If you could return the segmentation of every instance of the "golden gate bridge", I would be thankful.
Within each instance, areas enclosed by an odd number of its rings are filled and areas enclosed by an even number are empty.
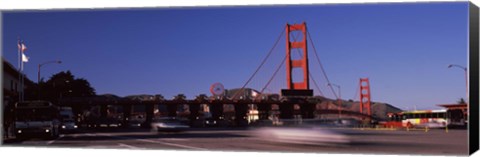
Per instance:
[[[285,28],[277,39],[273,47],[254,72],[240,89],[233,93],[233,96],[227,96],[222,89],[215,91],[213,85],[211,90],[213,95],[209,97],[203,94],[199,95],[194,99],[187,99],[181,94],[172,99],[166,99],[161,95],[156,95],[150,99],[138,100],[134,100],[126,98],[100,98],[96,97],[90,98],[65,98],[59,99],[60,106],[74,106],[78,107],[95,106],[100,106],[100,117],[106,117],[108,105],[122,106],[123,110],[123,123],[127,124],[132,113],[132,105],[145,105],[146,124],[150,123],[154,116],[154,105],[165,105],[167,110],[167,116],[172,117],[177,116],[177,109],[178,105],[189,105],[189,120],[192,122],[199,117],[200,105],[204,104],[209,106],[212,118],[216,120],[222,119],[224,111],[223,104],[230,104],[234,106],[235,116],[234,120],[237,125],[243,124],[246,120],[250,104],[256,105],[259,116],[259,120],[267,119],[273,105],[278,106],[281,119],[292,119],[295,115],[299,115],[304,119],[314,119],[314,110],[318,114],[337,114],[346,115],[363,119],[374,119],[371,113],[370,86],[368,78],[361,78],[359,84],[360,107],[359,110],[348,110],[341,107],[342,102],[340,97],[335,92],[332,86],[329,87],[332,93],[338,101],[337,105],[337,109],[317,109],[315,105],[326,100],[320,100],[313,96],[314,92],[310,87],[310,81],[311,79],[319,95],[324,96],[317,82],[309,70],[309,64],[307,38],[313,43],[311,36],[307,29],[306,22],[298,24],[286,24]],[[286,54],[283,59],[265,85],[261,88],[259,96],[253,97],[248,97],[243,94],[246,88],[266,62],[279,42],[284,33],[286,37]],[[264,93],[285,63],[287,89],[281,89],[281,96],[277,98],[267,96]],[[312,44],[315,56],[326,82],[330,84],[329,80],[318,55],[315,46]],[[294,70],[301,70],[302,76],[295,75]],[[296,59],[292,59],[293,55],[301,56]],[[294,79],[297,77],[301,77],[301,79]]]

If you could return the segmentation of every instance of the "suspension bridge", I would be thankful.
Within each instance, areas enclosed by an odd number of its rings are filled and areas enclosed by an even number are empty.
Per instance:
[[[258,111],[260,121],[268,118],[268,113],[273,110],[271,106],[278,106],[281,119],[290,119],[297,115],[305,119],[309,119],[314,118],[314,112],[318,114],[337,114],[346,115],[363,119],[372,119],[370,103],[370,87],[368,78],[361,78],[359,85],[360,106],[359,110],[348,110],[341,107],[341,100],[340,96],[336,94],[332,86],[327,90],[338,100],[336,109],[317,109],[315,105],[325,100],[314,99],[314,91],[311,87],[310,81],[312,82],[318,95],[323,96],[325,91],[322,91],[316,79],[310,72],[309,51],[311,45],[314,57],[323,76],[325,83],[330,84],[329,78],[326,73],[305,22],[298,24],[286,24],[285,28],[280,34],[275,43],[260,64],[239,90],[226,96],[224,89],[214,90],[212,85],[212,92],[213,96],[200,95],[195,98],[190,100],[181,95],[171,99],[166,99],[161,95],[156,95],[148,99],[139,100],[135,100],[123,98],[117,99],[93,98],[64,98],[59,100],[59,104],[63,106],[100,106],[101,117],[106,117],[108,105],[123,106],[123,122],[128,124],[128,118],[132,114],[132,105],[145,105],[146,124],[151,122],[154,116],[154,105],[166,105],[169,118],[177,116],[177,109],[179,105],[189,105],[189,118],[192,122],[199,117],[200,105],[204,104],[209,106],[211,114],[213,119],[218,120],[224,118],[224,104],[230,104],[234,106],[235,116],[235,123],[242,124],[246,119],[249,108],[248,105],[255,105]],[[246,96],[245,91],[255,77],[257,77],[261,70],[265,65],[284,35],[286,40],[285,46],[286,54],[271,75],[267,81],[259,91],[259,95],[255,96]],[[266,96],[265,90],[270,89],[281,68],[286,68],[286,88],[280,90],[281,95],[277,99]]]

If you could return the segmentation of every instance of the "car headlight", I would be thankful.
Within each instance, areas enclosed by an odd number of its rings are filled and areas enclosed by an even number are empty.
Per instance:
[[[74,128],[78,128],[78,126],[76,125],[74,125]]]
[[[64,125],[62,125],[61,128],[64,129],[67,127]]]
[[[21,133],[22,133],[22,130],[19,130],[16,132]]]
[[[46,134],[47,133],[51,131],[48,129],[45,130]]]

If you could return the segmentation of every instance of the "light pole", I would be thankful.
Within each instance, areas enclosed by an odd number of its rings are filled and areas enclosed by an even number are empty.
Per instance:
[[[447,67],[450,68],[455,67],[460,68],[464,70],[464,74],[466,86],[466,99],[465,101],[468,106],[469,97],[468,90],[468,75],[467,68],[459,65],[453,64],[451,64]]]
[[[53,61],[49,61],[42,63],[38,65],[38,73],[37,77],[38,89],[38,98],[40,98],[40,77],[41,67],[46,64],[55,63],[61,64],[62,62],[59,60],[55,60]]]
[[[331,83],[326,84],[329,86],[334,86],[338,88],[339,92],[338,91],[339,95],[338,100],[338,104],[339,118],[340,120],[341,114],[341,87],[338,85]]]

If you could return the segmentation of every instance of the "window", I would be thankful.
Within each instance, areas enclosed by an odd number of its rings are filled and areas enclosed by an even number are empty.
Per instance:
[[[439,118],[446,118],[446,113],[439,113],[438,117],[439,115]]]
[[[406,118],[409,119],[413,118],[413,115],[411,114],[405,114]]]

